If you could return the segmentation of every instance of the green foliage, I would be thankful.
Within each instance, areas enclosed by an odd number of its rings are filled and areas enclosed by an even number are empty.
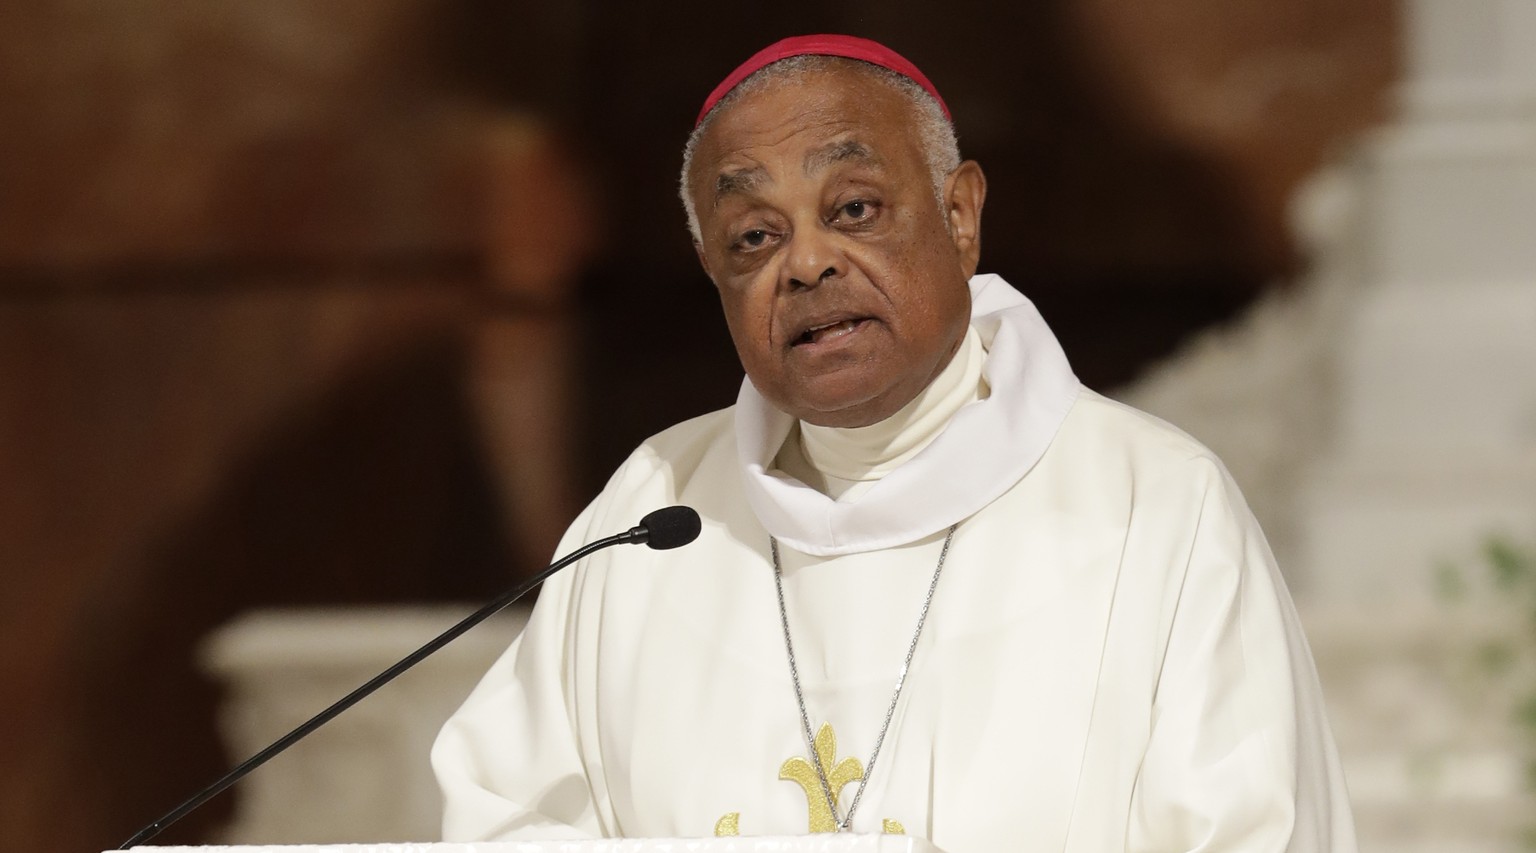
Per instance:
[[[1536,668],[1531,665],[1536,659],[1536,549],[1520,546],[1507,537],[1497,536],[1487,540],[1482,547],[1482,561],[1486,574],[1480,578],[1447,561],[1435,566],[1434,584],[1439,598],[1449,605],[1491,607],[1507,615],[1512,612],[1520,617],[1512,624],[1521,626],[1509,634],[1483,643],[1476,649],[1473,663],[1479,676],[1514,688],[1516,697],[1510,716],[1521,735],[1526,761],[1524,765],[1527,789],[1536,795]],[[1536,824],[1524,830],[1522,840],[1528,849],[1536,850]],[[1473,596],[1474,591],[1492,592],[1493,597]]]
[[[1441,600],[1453,603],[1460,602],[1466,598],[1468,591],[1468,584],[1464,575],[1458,566],[1448,561],[1440,561],[1435,568],[1436,591]]]
[[[1518,661],[1518,652],[1511,643],[1495,641],[1482,644],[1477,651],[1477,662],[1481,671],[1490,676],[1498,677],[1503,676],[1512,671]]]
[[[1496,588],[1516,598],[1528,614],[1526,640],[1528,649],[1536,648],[1536,553],[1519,547],[1503,537],[1494,537],[1485,544],[1484,554]],[[1515,709],[1515,720],[1527,734],[1528,748],[1536,753],[1536,685],[1530,685]],[[1536,791],[1536,777],[1532,777],[1531,788]]]
[[[1532,731],[1536,731],[1536,693],[1526,696],[1516,708],[1515,719],[1522,727]]]
[[[1494,582],[1499,589],[1506,591],[1514,591],[1528,586],[1536,572],[1536,558],[1530,553],[1518,547],[1503,537],[1494,537],[1484,544],[1484,556],[1492,570]]]

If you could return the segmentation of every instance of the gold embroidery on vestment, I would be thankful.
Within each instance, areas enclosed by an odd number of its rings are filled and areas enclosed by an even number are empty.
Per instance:
[[[809,832],[814,833],[836,832],[838,828],[831,807],[837,803],[840,792],[844,786],[863,777],[863,767],[857,759],[850,757],[834,764],[836,753],[836,735],[831,725],[825,722],[814,738],[815,755],[826,772],[832,802],[830,806],[813,762],[797,756],[788,759],[781,765],[779,778],[799,784],[808,800],[809,820]]]
[[[829,805],[814,763],[804,758],[796,756],[785,760],[780,769],[779,779],[797,783],[807,798],[809,815],[809,832],[814,833],[832,833],[838,831],[836,819]],[[833,805],[837,804],[841,790],[849,783],[863,779],[863,766],[856,758],[848,757],[834,763],[836,756],[836,735],[831,725],[825,722],[814,738],[815,755],[823,769],[828,769],[828,780]],[[722,816],[715,824],[714,833],[716,837],[739,836],[740,812],[731,812]],[[894,819],[882,819],[882,831],[886,834],[907,834],[903,824]]]

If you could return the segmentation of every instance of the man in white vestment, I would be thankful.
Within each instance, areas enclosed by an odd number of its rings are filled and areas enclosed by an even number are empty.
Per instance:
[[[686,503],[704,517],[700,539],[680,550],[612,549],[590,557],[546,583],[526,630],[440,733],[432,758],[446,798],[445,835],[451,840],[897,832],[926,838],[947,852],[1354,851],[1352,820],[1310,653],[1271,553],[1232,479],[1211,452],[1169,425],[1082,388],[1036,308],[998,276],[977,274],[985,180],[978,164],[960,160],[946,107],[931,83],[905,59],[873,41],[816,35],[779,42],[750,59],[710,95],[685,152],[682,192],[700,261],[716,286],[746,376],[736,406],[682,423],[643,443],[569,529],[560,552],[628,528],[654,508]]]

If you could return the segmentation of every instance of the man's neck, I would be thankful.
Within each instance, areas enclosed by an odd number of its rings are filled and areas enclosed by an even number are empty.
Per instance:
[[[968,328],[959,348],[943,371],[914,399],[890,417],[870,426],[854,428],[823,427],[799,421],[776,457],[774,467],[837,500],[853,500],[876,481],[915,456],[938,436],[957,412],[967,404],[986,397],[989,392],[981,373],[986,353],[974,328]]]

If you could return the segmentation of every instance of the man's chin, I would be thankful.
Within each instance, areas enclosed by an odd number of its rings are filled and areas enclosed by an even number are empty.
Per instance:
[[[904,403],[892,403],[883,396],[870,397],[866,393],[851,397],[830,398],[811,401],[787,410],[801,420],[817,426],[841,428],[853,428],[869,426],[886,419],[899,410]]]

